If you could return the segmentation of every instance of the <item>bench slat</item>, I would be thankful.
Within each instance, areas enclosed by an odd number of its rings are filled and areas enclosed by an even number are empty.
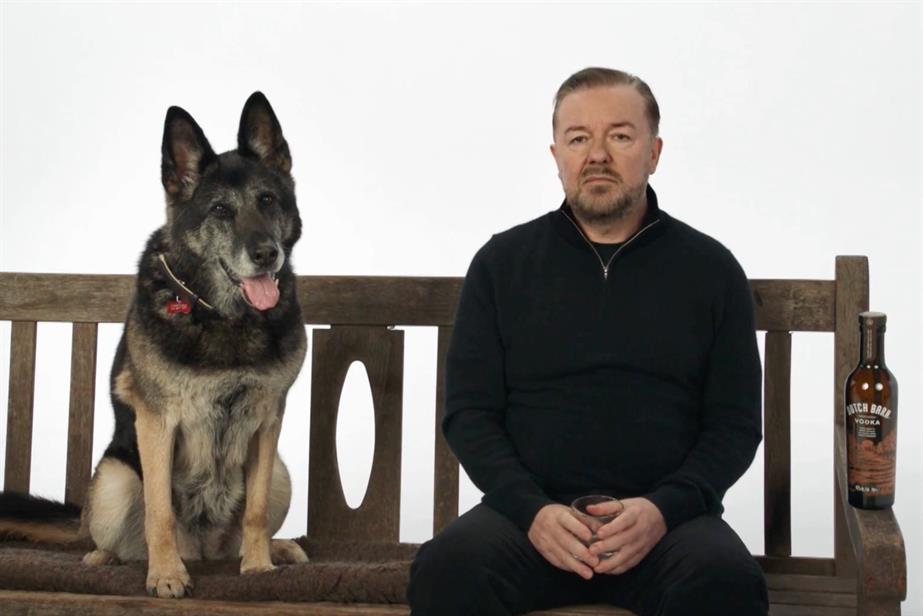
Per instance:
[[[92,616],[116,616],[133,611],[181,616],[191,615],[218,616],[252,614],[256,615],[303,616],[343,616],[357,614],[372,616],[406,616],[409,612],[407,605],[388,605],[321,603],[250,602],[240,603],[198,600],[193,598],[173,601],[140,597],[125,597],[0,590],[0,601],[8,614],[50,615],[73,614]],[[771,616],[835,616],[856,615],[855,582],[833,577],[768,575],[767,579],[772,603]],[[529,616],[631,616],[631,611],[597,605],[593,606],[575,606],[531,612]]]
[[[836,288],[835,282],[827,280],[749,280],[753,295],[757,329],[765,331],[833,331]]]
[[[178,616],[353,616],[360,614],[371,616],[406,616],[410,613],[406,605],[343,604],[337,603],[229,602],[208,601],[191,598],[175,600],[140,597],[128,597],[49,592],[9,591],[0,591],[0,600],[4,616],[121,616],[127,614]]]
[[[836,324],[834,336],[835,369],[834,376],[834,452],[838,433],[844,429],[845,381],[859,360],[859,342],[858,313],[869,310],[869,275],[867,258],[836,256]],[[838,575],[854,577],[856,573],[856,562],[842,504],[839,499],[835,476],[836,470],[836,460],[834,460],[834,552]]]
[[[67,458],[65,502],[82,506],[90,478],[92,465],[92,449],[95,394],[97,339],[98,324],[94,323],[75,323],[73,327]]]
[[[30,482],[36,350],[36,321],[14,321],[11,326],[11,338],[10,371],[7,427],[4,490],[28,493]]]
[[[317,324],[367,325],[371,324],[436,326],[453,324],[457,299],[463,279],[454,277],[334,276],[298,276],[297,293],[306,323]],[[20,320],[86,322],[123,322],[134,290],[135,277],[126,275],[97,275],[0,273],[0,320]]]
[[[383,327],[335,326],[327,330],[319,329],[313,330],[313,338],[308,518],[309,532],[313,537],[359,541],[397,542],[399,538],[404,342],[404,332]],[[359,508],[354,510],[346,503],[337,462],[336,441],[336,426],[341,392],[349,366],[354,361],[360,361],[365,365],[371,388],[375,420],[375,441],[371,474],[365,496]]]
[[[459,277],[330,276],[298,276],[297,292],[307,324],[367,325],[372,324],[438,326],[453,324],[457,300],[463,280]],[[0,273],[0,320],[21,320],[87,322],[123,322],[134,288],[134,275],[112,275]],[[836,294],[834,280],[774,280],[756,279],[750,281],[753,294],[757,329],[765,331],[833,331]]]
[[[453,277],[400,277],[380,276],[350,277],[302,276],[298,280],[298,297],[307,323],[320,324],[366,325],[371,324],[437,326],[452,325],[462,279]]]
[[[787,332],[767,332],[765,344],[765,365],[764,474],[764,525],[765,553],[770,556],[791,556],[791,433],[790,428],[791,334]]]
[[[773,604],[770,608],[770,616],[857,616],[856,608],[810,606],[801,606],[781,604]]]
[[[799,557],[776,557],[760,555],[754,557],[767,575],[802,575],[828,577],[835,576],[835,561],[831,558]]]
[[[24,320],[78,322],[124,322],[135,283],[135,277],[126,275],[96,275],[0,273],[0,320]]]
[[[856,591],[856,585],[855,580],[831,575],[768,574],[767,579],[770,590],[785,591],[819,592],[855,595]]]
[[[606,605],[586,605],[584,606],[571,606],[552,609],[529,612],[526,616],[634,616],[634,613],[628,610]]]
[[[854,612],[857,604],[855,594],[837,593],[832,593],[821,591],[817,592],[799,591],[776,591],[769,589],[770,603],[780,605],[819,606],[824,607],[852,608]]]
[[[438,328],[437,361],[437,383],[435,417],[434,509],[433,534],[435,535],[458,516],[459,484],[459,464],[449,447],[442,433],[441,426],[444,415],[445,387],[445,366],[446,356],[453,328],[446,325]]]

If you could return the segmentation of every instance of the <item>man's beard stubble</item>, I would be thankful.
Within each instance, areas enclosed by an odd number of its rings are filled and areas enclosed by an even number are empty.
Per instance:
[[[576,217],[584,224],[605,226],[619,221],[629,216],[641,204],[646,191],[646,179],[638,186],[627,186],[619,172],[606,165],[588,165],[581,173],[580,182],[574,191],[566,195],[566,199]],[[606,177],[612,180],[613,184],[592,185],[585,187],[582,181],[591,177]],[[584,195],[582,189],[587,188],[588,195]]]
[[[646,188],[644,184],[632,187],[624,187],[619,176],[616,187],[608,185],[589,187],[590,197],[585,197],[581,192],[581,186],[571,194],[566,195],[566,199],[574,213],[580,221],[586,224],[595,225],[611,223],[624,219],[638,207],[645,193]]]

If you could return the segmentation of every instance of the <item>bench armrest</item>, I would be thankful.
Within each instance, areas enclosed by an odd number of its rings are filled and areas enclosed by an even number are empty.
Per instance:
[[[857,582],[860,601],[872,599],[881,600],[902,601],[906,596],[906,559],[904,541],[892,509],[874,510],[863,510],[851,506],[848,501],[846,446],[844,430],[838,426],[836,438],[835,464],[837,490],[842,503],[847,526],[856,559],[858,571]]]

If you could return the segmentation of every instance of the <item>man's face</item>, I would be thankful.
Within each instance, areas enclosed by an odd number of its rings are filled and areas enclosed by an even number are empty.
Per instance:
[[[648,178],[656,169],[662,147],[662,139],[653,136],[645,111],[644,99],[631,85],[590,87],[570,93],[559,103],[553,145],[551,146],[567,201],[581,220],[588,223],[613,221],[623,218],[633,211],[643,198]]]

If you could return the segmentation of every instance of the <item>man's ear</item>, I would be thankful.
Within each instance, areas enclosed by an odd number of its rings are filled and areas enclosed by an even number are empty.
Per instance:
[[[202,130],[192,117],[180,107],[173,106],[168,109],[165,121],[162,148],[162,183],[171,202],[177,198],[188,199],[192,195],[199,183],[203,171],[217,160],[216,156]]]
[[[649,168],[649,175],[654,174],[659,163],[659,159],[662,152],[663,145],[663,141],[660,137],[656,137],[652,145],[651,158]]]
[[[556,167],[558,171],[557,176],[563,183],[563,179],[561,175],[561,166],[558,160],[557,155],[557,151],[555,143],[552,143],[549,147],[550,152],[554,159]]]
[[[292,162],[288,145],[282,134],[281,127],[273,110],[267,99],[261,92],[257,91],[252,94],[245,103],[241,117],[238,135],[238,153],[243,156],[257,159],[263,164],[276,169],[284,173],[290,173]]]

